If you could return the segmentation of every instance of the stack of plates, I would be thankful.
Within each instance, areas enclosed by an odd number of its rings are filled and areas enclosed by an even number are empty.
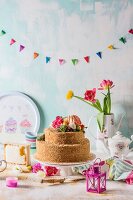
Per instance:
[[[30,132],[26,132],[25,135],[26,142],[30,144],[30,148],[32,149],[36,149],[36,141],[37,135],[36,137],[35,133]]]

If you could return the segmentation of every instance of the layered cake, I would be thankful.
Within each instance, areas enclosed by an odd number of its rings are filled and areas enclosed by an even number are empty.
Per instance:
[[[67,163],[80,162],[84,162],[89,160],[90,152],[90,144],[89,140],[85,137],[84,126],[81,122],[78,116],[72,115],[74,116],[65,117],[65,118],[58,116],[52,123],[50,127],[44,130],[44,134],[37,138],[36,147],[37,150],[35,155],[36,159],[37,159],[44,162],[57,163]]]

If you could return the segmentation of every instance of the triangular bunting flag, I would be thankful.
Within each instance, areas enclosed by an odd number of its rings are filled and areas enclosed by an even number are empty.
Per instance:
[[[112,50],[113,49],[117,49],[113,46],[115,45],[110,45],[109,44],[108,49]]]
[[[131,34],[133,34],[133,29],[130,29],[128,32]]]
[[[75,65],[78,63],[78,59],[73,59],[71,60],[74,66]]]
[[[87,63],[91,62],[90,61],[90,57],[89,56],[85,56],[84,58]]]
[[[118,40],[125,44],[127,42],[126,39],[127,38],[122,37]]]
[[[20,47],[19,51],[21,52],[25,47],[26,46],[20,45]]]
[[[3,29],[0,34],[0,36],[7,34],[6,33]]]
[[[65,60],[63,59],[59,59],[60,66],[61,64],[62,66],[65,62]]]
[[[40,54],[36,52],[35,51],[33,56],[35,60],[39,55]]]
[[[96,52],[97,56],[101,58],[102,60],[102,52],[97,52],[97,54]]]
[[[46,63],[49,63],[51,58],[46,56]]]
[[[16,41],[13,39],[11,39],[10,44],[11,45],[13,45]]]

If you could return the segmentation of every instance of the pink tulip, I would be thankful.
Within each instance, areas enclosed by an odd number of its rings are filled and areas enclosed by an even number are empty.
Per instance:
[[[85,95],[84,98],[84,99],[93,103],[97,102],[96,101],[95,97],[96,93],[96,88],[93,88],[93,90],[87,90],[84,95]]]
[[[97,89],[100,90],[107,90],[109,88],[110,89],[114,87],[113,82],[110,80],[103,80],[100,84],[100,88]]]

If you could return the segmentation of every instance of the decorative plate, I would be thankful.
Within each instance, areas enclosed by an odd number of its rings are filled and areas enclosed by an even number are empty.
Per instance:
[[[0,94],[0,133],[11,133],[9,134],[16,133],[20,133],[24,134],[27,132],[33,132],[35,135],[38,132],[40,124],[40,115],[38,109],[36,105],[32,100],[31,98],[30,98],[26,95],[20,92],[7,92],[9,93]]]

